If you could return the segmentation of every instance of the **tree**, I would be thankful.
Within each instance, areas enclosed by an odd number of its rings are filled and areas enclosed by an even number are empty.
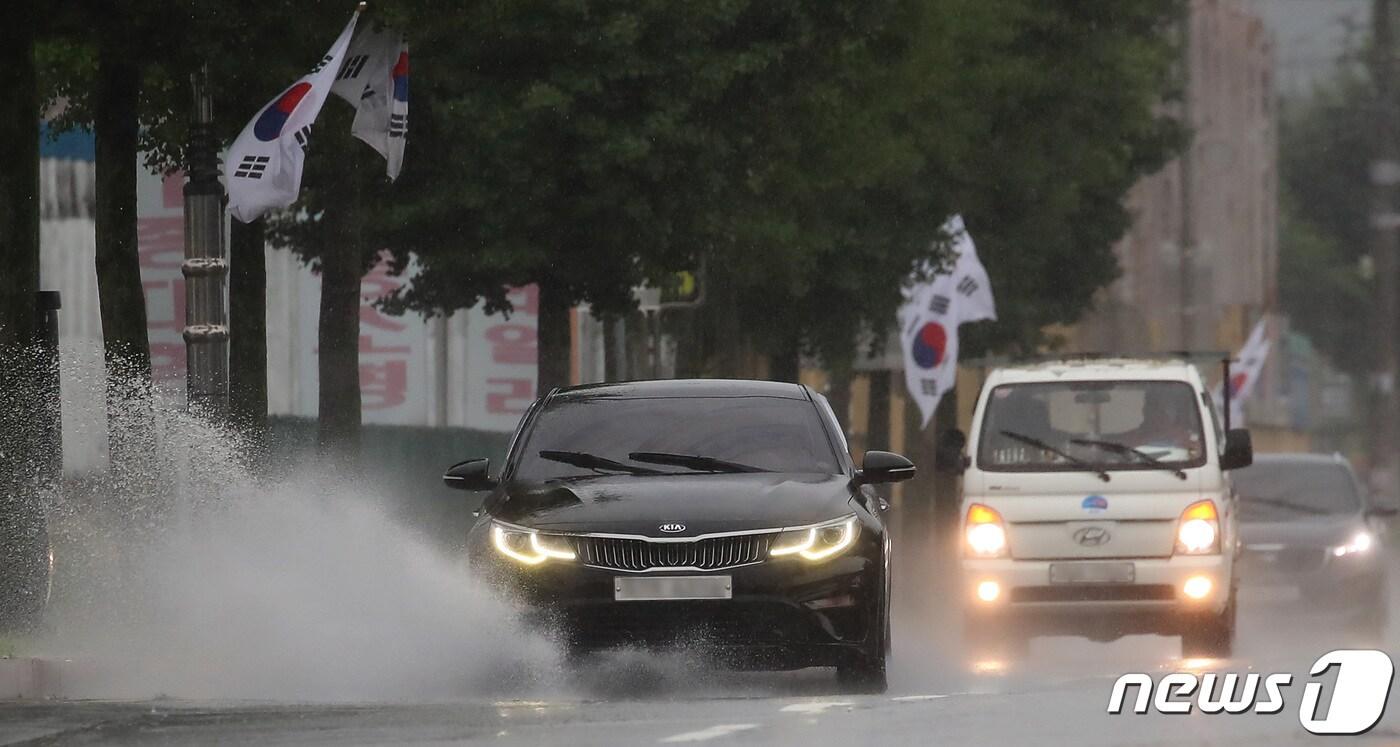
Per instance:
[[[0,114],[0,157],[7,166],[0,170],[0,284],[0,630],[26,626],[36,620],[42,598],[34,591],[41,572],[46,583],[46,567],[39,563],[48,549],[38,487],[38,466],[42,460],[39,432],[46,408],[33,389],[40,372],[33,347],[37,338],[36,295],[39,288],[39,160],[37,123],[39,111],[35,50],[38,29],[38,5],[26,1],[8,9],[7,23],[0,25],[0,81],[11,100]]]
[[[1045,325],[1073,322],[1117,272],[1112,246],[1129,224],[1121,200],[1131,185],[1166,162],[1183,141],[1179,126],[1159,109],[1174,94],[1176,49],[1169,32],[1181,13],[1181,3],[1048,4],[1024,0],[915,2],[883,19],[867,16],[868,36],[839,47],[840,55],[804,60],[804,68],[820,70],[823,83],[812,89],[793,79],[770,93],[762,127],[782,129],[791,140],[775,142],[780,154],[760,162],[785,165],[747,202],[756,208],[739,225],[745,229],[720,264],[733,301],[706,309],[712,333],[705,345],[722,356],[740,334],[783,360],[790,373],[797,341],[838,370],[847,367],[860,330],[873,331],[877,342],[892,325],[902,283],[919,264],[942,260],[939,226],[949,214],[963,213],[998,292],[1000,321],[967,329],[964,352],[974,354],[993,348],[1028,351],[1045,343]],[[765,320],[761,323],[715,329],[727,319]]]
[[[796,221],[781,184],[800,168],[794,160],[814,154],[799,134],[833,124],[822,95],[839,96],[860,80],[844,81],[838,66],[848,45],[864,50],[897,14],[884,3],[742,2],[691,4],[633,0],[621,3],[520,3],[469,10],[460,25],[438,24],[418,45],[415,95],[425,90],[437,111],[435,150],[415,136],[416,152],[458,170],[430,182],[433,191],[403,212],[404,240],[391,242],[402,267],[411,251],[421,267],[399,307],[440,313],[486,301],[489,309],[499,304],[499,281],[540,283],[540,390],[565,382],[567,309],[586,301],[599,313],[627,311],[634,284],[698,265],[702,256],[713,255],[712,273],[723,273],[722,261],[751,252],[755,237],[783,236]],[[799,110],[818,119],[809,129],[791,115]],[[751,202],[771,199],[777,197],[771,210],[754,210]],[[805,107],[776,107],[801,97],[813,96]]]
[[[253,113],[286,84],[304,72],[323,50],[324,40],[307,35],[289,39],[283,31],[296,23],[343,22],[345,7],[289,4],[233,4],[204,0],[146,0],[128,8],[112,23],[99,22],[110,10],[90,3],[76,3],[53,24],[57,30],[43,50],[46,99],[66,104],[54,128],[96,128],[100,181],[107,186],[99,192],[99,276],[108,359],[129,362],[114,381],[134,372],[137,380],[149,377],[149,357],[135,241],[134,170],[138,150],[147,153],[146,167],[169,173],[184,167],[190,134],[191,75],[206,68],[216,111],[215,137],[229,143]],[[231,408],[236,423],[258,433],[266,419],[266,291],[262,222],[250,226],[234,225],[230,245],[230,364]]]
[[[1331,361],[1352,375],[1368,376],[1378,364],[1373,280],[1367,275],[1371,242],[1369,223],[1369,166],[1373,148],[1371,138],[1373,93],[1365,76],[1345,69],[1305,99],[1285,104],[1280,121],[1280,243],[1279,276],[1280,305],[1294,326],[1309,336]]]

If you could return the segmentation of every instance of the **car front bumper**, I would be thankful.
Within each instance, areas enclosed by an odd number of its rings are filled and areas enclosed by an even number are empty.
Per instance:
[[[1221,555],[1091,561],[1065,560],[967,559],[962,561],[966,611],[974,620],[1010,625],[1032,634],[1080,634],[1109,636],[1140,633],[1174,634],[1201,617],[1220,614],[1228,606],[1232,581],[1229,562]],[[1133,564],[1132,582],[1070,583],[1051,583],[1051,565],[1060,563],[1087,564],[1096,563]],[[1189,597],[1184,590],[1189,580],[1202,577],[1210,580],[1210,592],[1199,598]],[[984,582],[996,583],[999,591],[995,599],[985,600],[977,593]]]

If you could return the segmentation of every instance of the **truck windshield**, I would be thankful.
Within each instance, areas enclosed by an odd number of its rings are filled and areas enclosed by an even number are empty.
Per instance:
[[[979,440],[978,466],[989,471],[1051,471],[1178,470],[1205,464],[1205,443],[1200,412],[1192,385],[1183,382],[1132,380],[1124,381],[1072,381],[1001,385],[991,390]]]

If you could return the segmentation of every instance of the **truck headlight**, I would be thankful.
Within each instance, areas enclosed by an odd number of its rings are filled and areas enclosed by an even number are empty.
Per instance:
[[[550,559],[573,561],[576,556],[561,537],[541,534],[533,530],[495,523],[491,530],[493,545],[498,552],[516,561],[528,566],[538,565]]]
[[[966,548],[970,557],[993,558],[1005,556],[1007,549],[1007,541],[1005,523],[998,511],[981,504],[973,504],[969,507],[965,525]]]
[[[1219,523],[1217,511],[1212,500],[1203,500],[1192,504],[1183,511],[1179,519],[1177,535],[1176,550],[1177,554],[1194,555],[1218,554],[1220,550]]]
[[[853,515],[835,521],[782,532],[774,542],[770,550],[770,556],[777,557],[796,555],[810,561],[819,561],[837,555],[851,546],[859,532],[859,523]]]

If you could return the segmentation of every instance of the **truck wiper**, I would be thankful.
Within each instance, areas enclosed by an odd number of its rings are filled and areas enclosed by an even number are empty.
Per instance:
[[[1105,482],[1109,482],[1112,478],[1106,470],[1068,453],[1051,445],[1040,439],[1013,431],[1001,430],[1000,434],[1004,436],[1054,454],[1063,458],[1072,464],[1094,473]]]
[[[601,472],[605,470],[634,475],[655,475],[668,474],[663,471],[627,464],[589,453],[574,451],[541,450],[537,453],[543,459],[562,463],[577,467]]]
[[[1120,454],[1133,456],[1146,463],[1171,472],[1179,478],[1183,480],[1187,479],[1187,475],[1184,470],[1168,464],[1157,458],[1137,448],[1118,442],[1103,440],[1075,438],[1070,440],[1070,443],[1097,447]]]
[[[632,452],[627,457],[634,461],[680,467],[710,472],[727,473],[752,473],[769,471],[761,468],[708,456],[679,454],[662,452]]]

